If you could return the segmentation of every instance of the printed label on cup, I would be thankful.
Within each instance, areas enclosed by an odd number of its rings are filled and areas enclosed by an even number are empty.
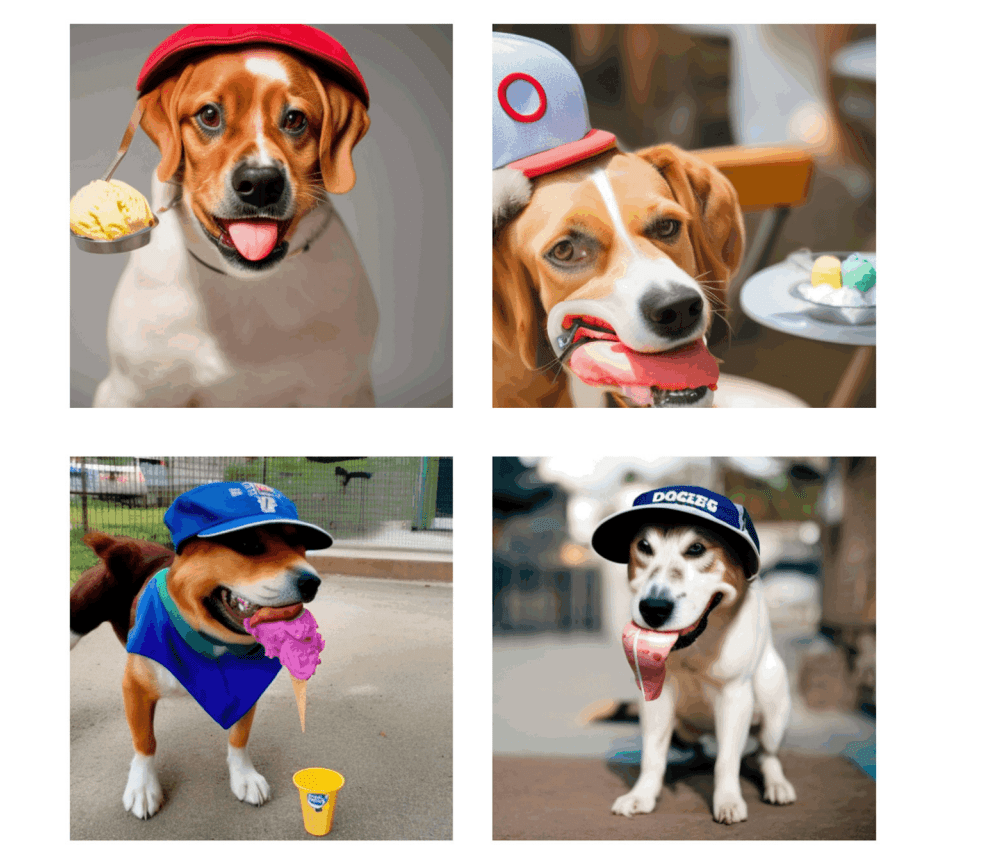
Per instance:
[[[322,794],[312,793],[307,795],[307,800],[309,804],[315,811],[320,812],[325,804],[328,802],[329,798],[328,794]]]

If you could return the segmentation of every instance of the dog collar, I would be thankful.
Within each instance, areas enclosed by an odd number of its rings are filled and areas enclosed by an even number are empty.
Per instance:
[[[221,655],[215,652],[218,646],[235,656],[246,656],[251,654],[257,649],[262,649],[258,642],[245,644],[231,643],[218,639],[195,629],[184,619],[168,591],[166,578],[169,568],[164,568],[153,577],[153,583],[157,586],[158,594],[171,622],[187,644],[201,655],[215,659]]]

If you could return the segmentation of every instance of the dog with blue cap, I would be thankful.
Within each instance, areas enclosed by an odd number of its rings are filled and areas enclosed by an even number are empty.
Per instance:
[[[153,718],[156,701],[177,692],[191,696],[218,725],[229,730],[228,759],[231,789],[240,800],[257,805],[269,799],[269,785],[255,769],[245,750],[257,702],[283,666],[277,658],[267,656],[247,627],[268,621],[294,621],[315,598],[321,581],[305,552],[331,546],[333,537],[320,526],[300,520],[295,504],[281,492],[261,483],[246,482],[207,483],[186,492],[174,501],[163,518],[175,544],[175,552],[155,543],[91,532],[84,539],[101,561],[82,575],[70,594],[70,625],[73,644],[105,620],[111,622],[129,652],[123,682],[125,709],[135,751],[124,795],[125,809],[142,819],[153,816],[162,805],[163,795],[154,766],[155,742]]]
[[[719,375],[718,364],[706,346],[710,325],[743,254],[743,221],[737,195],[729,180],[706,162],[671,145],[660,145],[631,154],[619,151],[615,134],[591,127],[587,103],[578,73],[564,55],[542,42],[515,34],[493,33],[493,155],[494,406],[711,407]]]
[[[620,637],[640,693],[643,748],[639,777],[631,790],[614,801],[612,812],[629,817],[653,811],[660,795],[670,742],[676,731],[684,741],[697,742],[703,733],[715,734],[718,746],[713,807],[713,819],[728,824],[747,820],[747,807],[740,788],[740,762],[752,726],[759,742],[757,763],[764,779],[764,800],[783,805],[796,801],[795,790],[784,775],[778,754],[790,714],[789,683],[784,664],[773,644],[770,617],[759,580],[760,544],[755,525],[743,505],[705,487],[690,485],[669,485],[642,492],[629,507],[603,519],[592,534],[592,549],[608,561],[626,565],[630,599],[629,620]]]

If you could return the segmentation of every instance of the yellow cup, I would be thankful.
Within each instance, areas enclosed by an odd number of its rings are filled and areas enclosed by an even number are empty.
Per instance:
[[[293,782],[299,790],[304,824],[307,833],[318,836],[326,835],[331,831],[337,793],[345,783],[344,776],[334,771],[323,768],[308,768],[294,773]]]

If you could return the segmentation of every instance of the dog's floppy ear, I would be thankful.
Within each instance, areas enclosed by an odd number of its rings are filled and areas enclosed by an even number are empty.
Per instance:
[[[537,294],[532,286],[526,267],[516,254],[506,251],[502,238],[493,246],[493,342],[503,350],[516,355],[527,368],[533,370],[537,369],[541,345],[545,338],[543,327],[544,312],[539,303]]]
[[[368,113],[358,97],[335,82],[321,79],[313,69],[307,69],[319,92],[323,109],[323,118],[319,142],[319,163],[324,186],[328,193],[346,193],[354,186],[356,179],[352,158],[352,150],[367,132],[370,122]]]
[[[741,264],[744,248],[744,230],[742,213],[735,188],[725,176],[709,164],[675,146],[666,144],[639,151],[637,155],[645,159],[661,172],[671,187],[679,204],[692,213],[700,227],[690,231],[690,238],[701,273],[706,273],[705,279],[719,280],[723,292]]]
[[[161,158],[156,173],[159,180],[165,182],[172,178],[183,163],[183,148],[178,115],[178,102],[193,71],[193,65],[188,65],[181,74],[167,79],[154,89],[142,96],[139,101],[144,107],[140,125],[160,150]]]
[[[545,338],[543,327],[544,313],[519,253],[512,248],[512,238],[508,224],[528,204],[532,191],[532,183],[519,171],[508,168],[493,170],[493,341],[504,351],[517,354],[527,369],[536,369]]]

